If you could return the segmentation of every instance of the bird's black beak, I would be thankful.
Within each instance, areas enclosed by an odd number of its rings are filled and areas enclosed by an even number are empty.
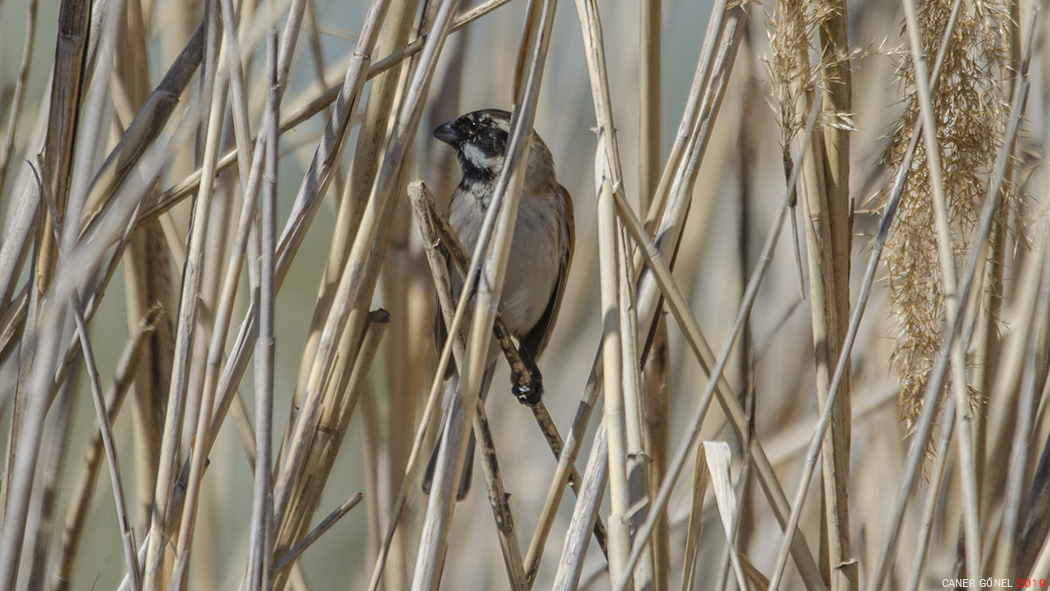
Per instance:
[[[454,130],[453,125],[454,121],[450,121],[440,126],[433,132],[433,136],[443,142],[455,146],[460,140],[459,134]]]

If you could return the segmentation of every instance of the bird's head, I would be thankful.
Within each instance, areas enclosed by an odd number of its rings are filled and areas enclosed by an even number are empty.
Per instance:
[[[503,167],[510,130],[511,112],[495,109],[487,109],[466,114],[437,128],[432,135],[438,139],[454,148],[462,168],[465,182],[472,184],[476,182],[494,183]],[[526,188],[555,183],[553,159],[547,147],[534,131],[526,178]]]

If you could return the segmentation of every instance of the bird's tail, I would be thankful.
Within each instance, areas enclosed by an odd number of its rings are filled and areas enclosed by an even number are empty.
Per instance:
[[[442,419],[440,430],[435,440],[435,446],[426,468],[423,478],[422,489],[425,494],[430,494],[443,438],[451,408],[447,408]],[[472,479],[473,461],[476,440],[473,428],[471,428],[464,464],[461,475],[457,496],[457,501],[462,501],[467,495],[470,489]],[[487,395],[495,369],[495,364],[491,364],[484,372],[479,393],[478,403],[483,405]],[[458,375],[455,378],[458,385]]]

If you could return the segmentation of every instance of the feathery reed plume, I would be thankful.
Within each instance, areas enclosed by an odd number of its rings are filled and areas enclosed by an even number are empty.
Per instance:
[[[1009,111],[1009,90],[1002,87],[1008,64],[1008,2],[963,4],[945,58],[939,84],[932,91],[932,104],[937,128],[936,139],[942,161],[953,252],[957,262],[967,250],[995,158],[1001,145]],[[898,370],[900,385],[899,408],[902,419],[910,424],[920,413],[923,388],[940,344],[945,310],[945,293],[938,251],[926,148],[920,141],[900,203],[896,221],[888,239],[885,255],[893,321],[899,331],[893,357]],[[901,52],[897,78],[906,97],[904,113],[894,126],[891,144],[883,159],[893,167],[902,159],[920,111],[913,63],[907,52]],[[922,3],[919,16],[924,55],[936,55],[953,3],[946,0]],[[1014,186],[1004,182],[1004,205],[997,222],[1003,225],[1009,205],[1016,203]]]

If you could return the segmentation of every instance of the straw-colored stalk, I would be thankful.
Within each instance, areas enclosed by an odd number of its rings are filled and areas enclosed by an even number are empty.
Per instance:
[[[852,207],[849,192],[849,139],[851,111],[851,89],[845,3],[788,1],[777,3],[771,34],[773,56],[769,68],[787,164],[792,142],[804,122],[800,117],[800,109],[808,109],[813,103],[818,74],[826,90],[821,108],[824,124],[801,155],[803,162],[802,186],[798,190],[803,205],[810,301],[816,367],[817,395],[821,405],[827,404],[833,364],[839,355],[849,313],[849,283],[852,234]],[[857,589],[856,565],[850,553],[848,494],[851,420],[848,371],[839,387],[823,458],[823,490],[822,501],[827,538],[821,540],[822,574],[834,590]],[[821,59],[816,68],[810,67],[810,30],[818,26],[820,31]]]

